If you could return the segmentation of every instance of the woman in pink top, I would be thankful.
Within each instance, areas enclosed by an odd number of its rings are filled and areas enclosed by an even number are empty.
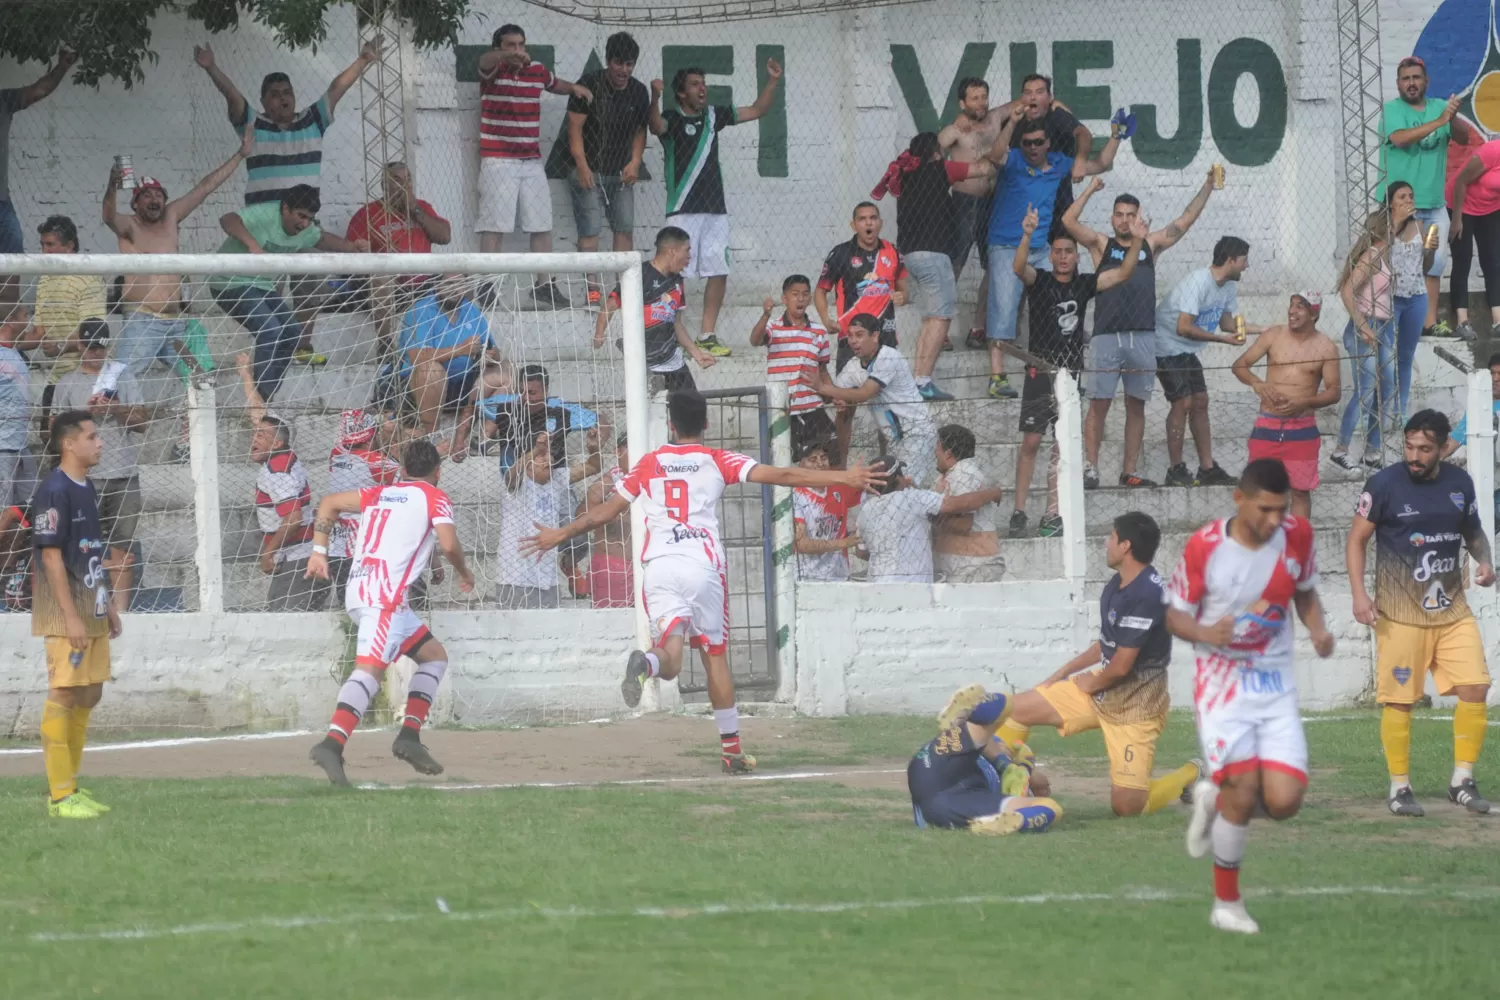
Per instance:
[[[1468,279],[1476,242],[1492,324],[1500,324],[1500,139],[1482,144],[1450,181],[1446,199],[1452,222],[1450,236],[1453,246],[1450,294],[1458,322],[1455,333],[1472,342],[1477,337],[1468,317],[1469,288]]]
[[[1384,466],[1380,453],[1382,427],[1393,428],[1398,410],[1398,393],[1392,271],[1390,261],[1391,212],[1383,209],[1369,215],[1364,233],[1351,251],[1339,279],[1339,293],[1350,318],[1344,334],[1344,344],[1350,360],[1353,390],[1344,410],[1338,444],[1329,461],[1347,470],[1358,469],[1347,453],[1361,416],[1366,424],[1366,442],[1362,459],[1364,465],[1375,470]]]

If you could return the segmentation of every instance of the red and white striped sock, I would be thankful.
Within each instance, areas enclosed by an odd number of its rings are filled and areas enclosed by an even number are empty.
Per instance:
[[[356,668],[341,688],[336,707],[328,731],[328,737],[341,744],[345,744],[380,689],[380,681],[370,672],[362,668]]]

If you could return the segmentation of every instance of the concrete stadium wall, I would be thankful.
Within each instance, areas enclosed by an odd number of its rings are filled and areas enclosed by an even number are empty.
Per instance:
[[[635,29],[643,51],[636,75],[645,80],[692,62],[707,67],[714,100],[751,104],[767,55],[785,62],[784,104],[764,121],[726,131],[722,139],[737,270],[730,294],[752,302],[790,270],[813,270],[833,243],[847,237],[847,214],[915,131],[951,119],[947,96],[962,75],[987,76],[1000,100],[1033,68],[1056,76],[1056,92],[1102,137],[1111,110],[1129,104],[1142,114],[1143,133],[1121,151],[1109,189],[1134,191],[1160,222],[1181,208],[1212,162],[1227,163],[1232,180],[1206,220],[1164,264],[1162,288],[1202,260],[1221,231],[1236,230],[1259,249],[1242,296],[1332,285],[1343,209],[1336,34],[1332,1],[1240,0],[1231,17],[1187,0],[1124,0],[1110,5],[1111,30],[1078,26],[1077,8],[1055,0],[1024,6],[933,0],[928,3],[714,25]],[[182,18],[167,15],[151,22],[152,47],[161,57],[131,91],[109,82],[96,91],[66,83],[50,99],[16,116],[11,139],[11,185],[30,248],[41,217],[62,211],[79,221],[87,248],[113,248],[97,212],[112,154],[131,153],[138,171],[158,176],[174,192],[184,191],[234,149],[222,99],[190,57],[203,32]],[[519,13],[498,0],[478,0],[459,49],[408,56],[409,108],[407,131],[421,193],[457,222],[454,249],[473,249],[479,89],[466,68],[495,27]],[[256,23],[214,39],[221,64],[250,96],[265,71],[287,70],[306,103],[356,52],[351,7],[339,6],[318,52],[283,53]],[[347,97],[328,136],[323,172],[325,224],[340,231],[365,194],[357,89]],[[1421,0],[1381,2],[1382,50],[1388,69],[1422,37],[1435,58],[1462,62],[1462,26]],[[520,13],[534,53],[574,80],[600,56],[611,29],[530,6]],[[236,177],[208,202],[184,228],[184,250],[209,251],[221,241],[217,215],[238,205],[242,181]],[[663,217],[660,144],[652,139],[637,205],[637,246],[644,247]],[[574,244],[566,183],[552,181],[559,249]],[[563,126],[565,100],[543,97],[544,154]],[[34,80],[38,64],[0,66],[0,86]],[[1087,216],[1101,226],[1107,204]]]

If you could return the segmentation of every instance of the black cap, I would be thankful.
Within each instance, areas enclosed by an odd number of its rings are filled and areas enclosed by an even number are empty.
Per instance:
[[[100,319],[88,319],[81,322],[78,329],[78,338],[83,348],[109,348],[112,335],[108,322]]]
[[[897,488],[899,479],[905,475],[903,463],[893,456],[883,455],[873,459],[870,463],[871,470],[879,468],[884,470],[887,477],[884,485],[876,488],[876,492],[883,495],[894,492]]]

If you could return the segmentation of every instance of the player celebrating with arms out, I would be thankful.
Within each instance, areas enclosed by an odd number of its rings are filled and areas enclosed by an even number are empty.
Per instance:
[[[1308,629],[1316,653],[1326,659],[1335,649],[1316,590],[1318,579],[1313,529],[1309,521],[1287,514],[1291,485],[1286,467],[1276,459],[1258,459],[1247,463],[1234,494],[1236,514],[1204,526],[1191,537],[1169,584],[1167,622],[1172,634],[1195,645],[1194,707],[1200,741],[1212,780],[1197,783],[1187,841],[1188,853],[1197,859],[1213,851],[1215,899],[1209,923],[1216,928],[1249,935],[1260,932],[1239,895],[1238,877],[1248,835],[1248,822],[1259,804],[1272,819],[1287,820],[1299,812],[1307,784],[1307,748],[1300,717],[1293,666],[1292,606]]]
[[[335,785],[347,785],[342,749],[380,689],[386,667],[401,656],[409,656],[418,664],[409,689],[404,720],[392,747],[393,754],[423,774],[441,774],[443,769],[418,738],[448,665],[447,651],[412,610],[406,597],[409,586],[429,563],[435,543],[459,575],[461,591],[471,592],[475,580],[465,561],[448,495],[437,487],[442,458],[434,445],[423,438],[407,444],[403,453],[404,478],[392,484],[326,495],[320,502],[314,526],[313,552],[308,561],[307,577],[328,580],[328,539],[339,513],[360,511],[360,519],[346,593],[346,610],[357,626],[356,668],[341,688],[327,735],[309,754]]]
[[[1110,762],[1111,808],[1118,817],[1153,813],[1168,805],[1202,774],[1199,762],[1190,762],[1158,780],[1151,777],[1157,741],[1166,724],[1170,705],[1166,673],[1171,657],[1171,637],[1166,627],[1163,583],[1152,563],[1160,541],[1160,528],[1151,516],[1134,510],[1116,518],[1106,546],[1107,565],[1117,571],[1100,596],[1100,638],[1035,689],[1016,695],[1011,714],[998,735],[1018,756],[1032,726],[1053,726],[1064,737],[1097,728],[1102,730]],[[1103,661],[1103,670],[1079,673]]]
[[[1429,408],[1413,415],[1404,427],[1404,462],[1391,465],[1369,478],[1359,499],[1345,550],[1355,619],[1374,628],[1377,648],[1377,700],[1382,706],[1381,737],[1390,775],[1389,810],[1397,816],[1425,816],[1412,791],[1408,773],[1412,704],[1423,695],[1425,675],[1432,672],[1439,695],[1457,695],[1453,718],[1455,766],[1448,791],[1449,800],[1472,813],[1489,813],[1491,806],[1480,794],[1472,774],[1486,735],[1486,700],[1490,684],[1480,632],[1466,600],[1459,546],[1463,545],[1477,565],[1473,581],[1481,587],[1495,584],[1490,541],[1484,535],[1472,480],[1465,471],[1439,460],[1450,433],[1447,417]],[[1373,601],[1365,589],[1366,547],[1372,534],[1376,539],[1376,597]]]
[[[648,652],[631,651],[620,690],[628,707],[638,706],[645,681],[656,676],[669,681],[678,676],[683,664],[684,635],[692,646],[704,652],[709,695],[720,734],[723,769],[729,774],[751,771],[756,761],[741,748],[732,676],[727,662],[727,559],[719,537],[717,504],[726,486],[740,482],[796,487],[848,486],[860,491],[883,483],[884,475],[859,465],[847,470],[819,470],[761,465],[748,456],[706,447],[702,441],[708,420],[707,400],[694,389],[671,391],[666,405],[673,443],[645,455],[611,496],[569,524],[522,539],[521,554],[538,556],[623,515],[633,501],[643,504],[647,536],[642,556],[644,600],[656,643]]]

